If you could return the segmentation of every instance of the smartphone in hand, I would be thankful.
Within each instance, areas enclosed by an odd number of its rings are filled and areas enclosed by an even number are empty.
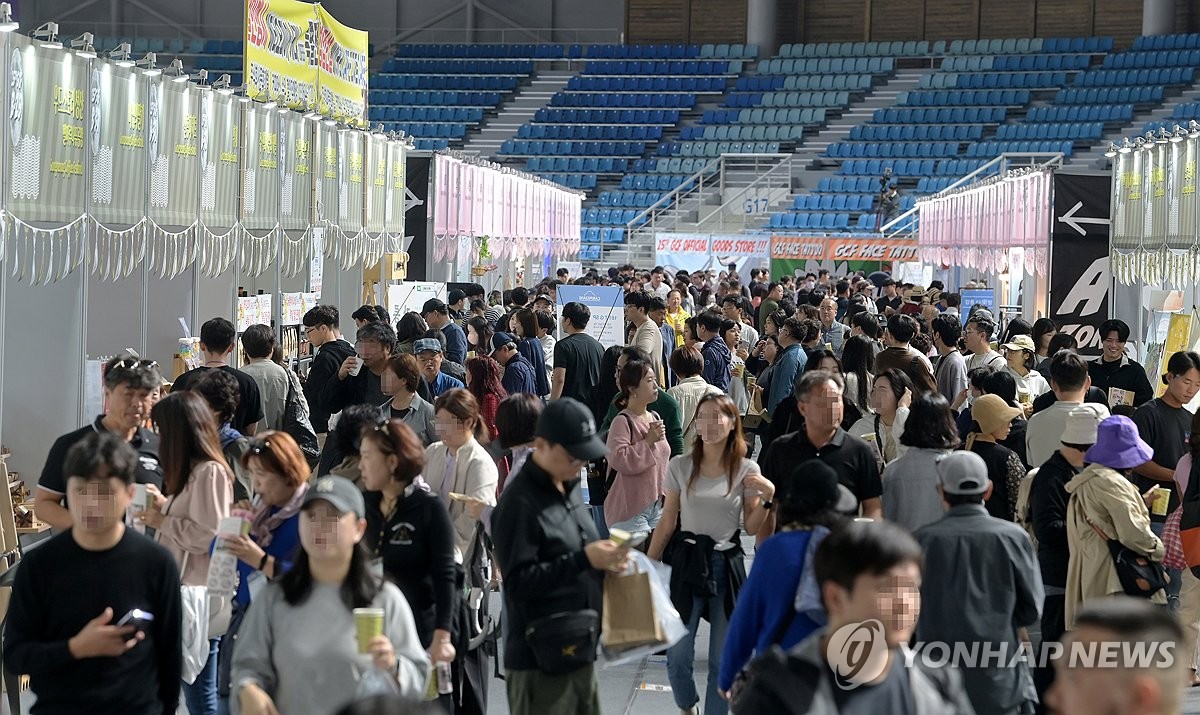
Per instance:
[[[121,627],[130,626],[134,627],[136,631],[140,631],[144,632],[148,630],[154,621],[154,617],[151,613],[135,608],[129,611],[118,621],[116,625]]]

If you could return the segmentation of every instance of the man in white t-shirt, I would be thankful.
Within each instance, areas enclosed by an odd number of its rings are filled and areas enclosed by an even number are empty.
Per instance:
[[[967,360],[967,372],[977,367],[990,366],[997,370],[1003,370],[1008,364],[1002,355],[991,348],[990,341],[996,329],[996,325],[990,318],[977,315],[969,318],[963,331],[963,336],[966,347],[970,353]]]
[[[652,296],[658,297],[666,301],[671,290],[671,286],[665,281],[665,273],[663,267],[659,266],[653,269],[650,275],[650,282],[644,286],[644,290]]]

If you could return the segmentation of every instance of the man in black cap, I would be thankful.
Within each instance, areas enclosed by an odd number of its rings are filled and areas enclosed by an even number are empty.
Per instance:
[[[512,715],[540,715],[555,712],[599,715],[600,709],[594,666],[604,572],[622,572],[629,551],[610,540],[599,540],[595,524],[581,497],[579,474],[585,463],[605,456],[609,450],[598,436],[594,418],[589,408],[569,397],[550,402],[538,418],[534,451],[518,473],[511,475],[492,516],[497,560],[504,566],[505,633],[504,638],[508,702]],[[574,657],[566,664],[556,657],[566,653],[561,643],[546,649],[539,637],[545,620],[558,615],[561,626],[595,625],[595,635],[572,644]]]
[[[517,394],[522,392],[538,396],[536,374],[532,365],[525,357],[518,352],[515,338],[507,333],[500,332],[495,334],[492,339],[492,356],[503,368],[502,384],[509,395]]]
[[[449,308],[446,303],[435,297],[426,301],[422,308],[421,315],[431,329],[441,330],[446,339],[445,359],[460,365],[465,365],[467,347],[467,340],[463,329],[451,321]]]
[[[465,292],[460,289],[453,289],[448,292],[447,303],[450,313],[450,317],[453,322],[461,328],[467,317],[467,304]]]

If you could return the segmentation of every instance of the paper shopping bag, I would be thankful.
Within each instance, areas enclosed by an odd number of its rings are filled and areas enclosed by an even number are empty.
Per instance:
[[[605,579],[603,594],[603,610],[601,640],[603,646],[611,651],[619,651],[666,641],[655,608],[651,591],[650,575],[642,570],[626,575],[610,575]]]

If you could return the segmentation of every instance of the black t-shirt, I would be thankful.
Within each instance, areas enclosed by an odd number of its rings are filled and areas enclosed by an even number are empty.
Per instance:
[[[38,487],[64,496],[64,506],[67,477],[64,472],[65,459],[70,448],[94,432],[106,432],[100,416],[92,424],[62,436],[55,441],[50,450],[38,482]],[[163,475],[158,453],[159,439],[155,432],[139,427],[130,444],[138,453],[139,461],[135,476],[136,483],[152,484],[161,489],[163,482]]]
[[[226,371],[238,381],[239,387],[239,403],[231,422],[232,427],[236,430],[245,434],[248,427],[262,420],[264,416],[260,393],[257,384],[250,375],[228,366],[216,368],[199,367],[184,373],[175,380],[172,387],[172,392],[181,391],[189,389],[192,382],[200,376],[205,370],[214,369],[220,369]]]
[[[1157,465],[1173,470],[1187,451],[1187,444],[1190,434],[1192,414],[1184,408],[1175,408],[1168,405],[1160,398],[1155,398],[1138,408],[1132,419],[1139,431],[1139,435],[1154,451],[1153,462]],[[1167,513],[1174,511],[1179,506],[1179,496],[1173,484],[1166,484],[1135,473],[1131,476],[1134,483],[1142,493],[1155,486],[1170,488],[1171,494]],[[1166,516],[1151,513],[1151,520],[1155,522],[1165,522]]]
[[[852,689],[837,687],[831,689],[840,715],[877,715],[883,713],[890,715],[916,715],[915,703],[908,672],[904,665],[904,655],[895,650],[888,672],[883,681],[875,684],[862,685]]]
[[[903,304],[903,299],[899,294],[893,298],[882,297],[876,300],[877,310],[880,315],[884,315],[887,308],[892,308],[893,310],[898,312]]]
[[[988,476],[992,483],[992,493],[985,503],[988,512],[994,517],[1009,521],[1013,521],[1012,500],[1008,478],[1009,460],[1015,453],[1001,444],[976,439],[970,450],[982,458],[987,466]]]
[[[834,469],[839,478],[839,482],[853,493],[860,503],[866,500],[880,497],[882,493],[880,474],[874,450],[863,440],[847,433],[844,429],[839,428],[831,442],[819,450],[814,447],[803,429],[776,439],[759,460],[764,476],[776,484],[794,466],[809,459],[818,458]]]
[[[575,399],[590,407],[599,424],[604,412],[598,411],[598,405],[595,397],[600,380],[601,364],[604,352],[603,346],[593,337],[585,333],[577,333],[566,336],[556,343],[554,350],[554,368],[564,368],[565,376],[561,396]],[[608,405],[604,403],[603,408],[606,413]]]
[[[6,668],[31,675],[31,686],[37,697],[35,711],[49,713],[94,713],[102,715],[144,715],[175,712],[179,699],[181,671],[181,609],[179,572],[173,557],[160,545],[128,529],[116,546],[105,551],[88,551],[79,546],[70,531],[56,535],[24,556],[14,583],[5,629],[4,654]],[[145,633],[145,639],[118,658],[100,657],[77,660],[70,655],[66,642],[98,615],[111,606],[114,623],[135,607],[153,615],[154,621]]]

